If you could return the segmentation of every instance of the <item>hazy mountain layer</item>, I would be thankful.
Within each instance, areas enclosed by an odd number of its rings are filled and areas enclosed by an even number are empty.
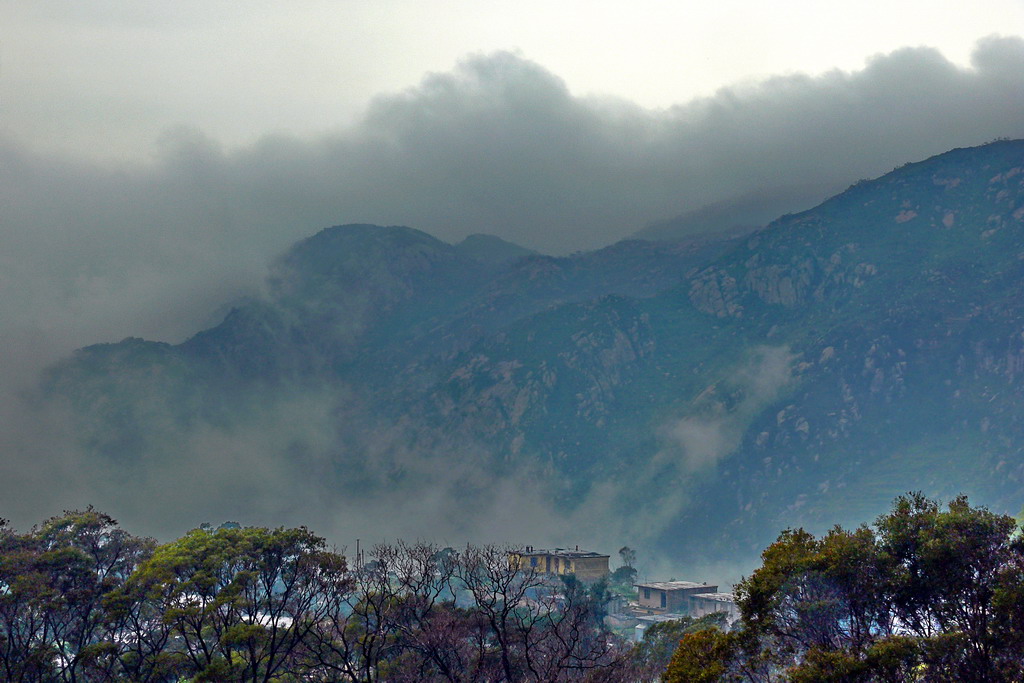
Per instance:
[[[964,491],[975,501],[1016,513],[1024,474],[1024,141],[1008,141],[953,151],[858,184],[810,211],[782,217],[751,236],[683,243],[623,242],[599,251],[553,259],[484,236],[453,246],[410,228],[333,227],[297,244],[274,265],[264,296],[233,309],[221,324],[176,346],[133,339],[85,348],[47,373],[43,399],[71,410],[77,443],[100,471],[114,462],[127,514],[174,515],[170,496],[150,495],[155,488],[203,480],[202,497],[182,494],[199,514],[280,515],[274,523],[332,521],[325,531],[345,538],[378,534],[479,540],[599,544],[606,551],[627,543],[691,568],[716,561],[744,562],[783,525],[865,521],[880,513],[895,494],[914,488],[938,496]]]

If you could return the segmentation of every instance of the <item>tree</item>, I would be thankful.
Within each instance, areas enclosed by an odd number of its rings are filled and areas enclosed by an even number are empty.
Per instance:
[[[941,651],[941,667],[951,667],[965,680],[986,681],[1003,679],[997,660],[1004,660],[1008,643],[1004,633],[999,630],[997,595],[1006,595],[1014,590],[1012,579],[1020,560],[1020,545],[1012,538],[1017,527],[1013,518],[970,506],[965,496],[950,501],[945,511],[919,493],[898,498],[891,512],[879,519],[880,551],[888,566],[888,592],[891,596],[896,620],[902,630],[922,638],[934,638],[935,644],[924,652]],[[940,636],[956,635],[963,647],[957,647],[955,662],[945,648],[937,648]]]
[[[713,628],[709,628],[683,635],[663,677],[665,683],[712,683],[725,680],[731,669],[736,647],[736,637]]]
[[[112,653],[117,649],[117,625],[110,623],[105,607],[107,597],[121,587],[140,562],[151,553],[155,544],[151,539],[137,538],[120,529],[114,519],[91,508],[81,511],[66,511],[63,515],[51,518],[25,535],[16,535],[8,529],[0,532],[0,620],[0,643],[3,666],[9,680],[54,680],[74,682],[101,675],[108,668]]]
[[[311,632],[310,650],[323,669],[332,675],[347,680],[370,683],[380,680],[391,664],[401,658],[402,651],[397,632],[402,613],[408,614],[408,609],[400,605],[402,597],[397,583],[393,579],[391,558],[394,552],[390,546],[378,545],[369,552],[371,560],[350,573],[348,589],[331,594],[328,598],[331,604],[325,612],[321,628]],[[406,585],[416,583],[414,579],[406,577]]]
[[[48,596],[46,577],[42,573],[38,562],[39,548],[32,538],[15,533],[3,519],[0,523],[0,667],[1,679],[9,681],[41,681],[51,673],[53,656],[46,626],[44,606]]]
[[[637,570],[631,566],[623,565],[612,572],[609,578],[609,583],[614,586],[625,587],[629,587],[633,585],[636,579],[637,574]]]
[[[193,530],[180,539],[158,548],[131,578],[125,590],[125,599],[148,605],[172,630],[189,674],[199,680],[267,681],[287,675],[302,676],[318,664],[309,656],[307,641],[337,605],[330,597],[347,592],[351,586],[344,557],[326,549],[326,541],[304,529],[222,528]]]
[[[637,671],[637,680],[656,680],[666,669],[681,640],[685,635],[709,629],[726,630],[726,613],[717,612],[698,618],[688,617],[655,623],[645,630],[642,641],[634,647],[632,658]]]
[[[1024,544],[1016,534],[1015,520],[969,504],[961,495],[944,508],[920,494],[897,497],[890,512],[878,518],[873,526],[850,531],[836,527],[820,540],[802,529],[786,530],[762,553],[762,565],[736,587],[741,615],[739,632],[723,635],[709,634],[683,641],[673,660],[674,671],[692,676],[702,666],[711,678],[691,680],[728,680],[742,671],[747,680],[834,681],[1006,681],[1019,680],[1024,672],[1024,637],[1019,636],[1024,617]],[[709,663],[696,645],[716,653]]]

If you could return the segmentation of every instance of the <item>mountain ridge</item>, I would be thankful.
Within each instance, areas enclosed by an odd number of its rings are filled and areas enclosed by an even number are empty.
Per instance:
[[[838,520],[854,524],[880,513],[892,496],[914,488],[935,496],[965,492],[1012,513],[1023,503],[1024,439],[1021,410],[1024,339],[1024,141],[999,141],[981,147],[952,150],[855,185],[811,209],[779,218],[752,234],[679,243],[628,241],[571,257],[549,257],[490,240],[486,259],[410,228],[357,225],[331,228],[300,242],[274,264],[266,297],[234,309],[221,324],[176,346],[136,340],[88,347],[48,371],[43,394],[72,407],[84,448],[104,457],[145,462],[159,440],[207,423],[240,430],[249,409],[271,415],[277,393],[327,390],[332,435],[306,443],[297,431],[298,451],[317,451],[323,477],[343,495],[410,495],[419,476],[423,491],[458,491],[489,520],[488,492],[514,481],[523,506],[530,500],[550,533],[641,545],[684,564],[748,556],[780,527]],[[508,521],[510,533],[523,534],[542,523],[524,512],[522,522]],[[441,471],[467,471],[462,484],[437,484]],[[698,543],[701,551],[692,557],[668,549]]]

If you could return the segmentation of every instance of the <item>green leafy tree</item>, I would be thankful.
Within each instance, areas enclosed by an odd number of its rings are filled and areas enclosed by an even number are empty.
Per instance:
[[[0,524],[0,668],[0,679],[10,681],[38,681],[46,679],[53,671],[54,654],[46,625],[44,607],[50,599],[47,580],[38,561],[39,548],[34,539],[14,533],[5,519]]]
[[[637,570],[631,566],[623,565],[614,570],[609,577],[609,583],[622,589],[628,587],[632,587],[636,580]]]
[[[3,625],[0,636],[3,664],[10,680],[52,680],[74,682],[93,679],[107,671],[116,657],[119,624],[109,621],[105,603],[108,596],[121,587],[142,560],[151,553],[155,544],[152,540],[134,537],[118,527],[116,520],[91,508],[83,511],[71,511],[49,519],[23,537],[6,530],[0,542],[0,596]]]
[[[350,582],[344,557],[328,550],[325,541],[305,529],[223,528],[217,530],[197,529],[174,542],[162,546],[134,573],[125,590],[125,599],[146,604],[168,624],[189,672],[198,680],[239,681],[270,681],[289,675],[302,676],[316,665],[307,656],[307,640],[336,605],[329,597],[349,590]]]
[[[655,623],[645,629],[643,639],[635,646],[632,656],[635,665],[638,669],[638,678],[642,680],[654,680],[666,669],[681,639],[688,634],[710,629],[726,630],[726,615],[722,613],[712,613],[699,618],[688,617]]]
[[[1024,620],[1024,547],[1013,519],[970,505],[965,497],[954,498],[945,508],[917,493],[897,498],[890,512],[878,518],[874,526],[849,531],[836,527],[820,540],[802,529],[786,530],[762,555],[762,565],[736,587],[741,616],[738,632],[724,636],[704,634],[701,646],[718,654],[709,662],[696,648],[697,640],[684,638],[673,662],[675,671],[691,676],[703,666],[709,678],[679,678],[675,680],[728,680],[742,671],[747,680],[836,681],[1018,681],[1024,674],[1024,639],[1020,635]]]
[[[1004,679],[999,671],[1008,640],[999,628],[997,596],[1012,591],[1013,568],[1019,563],[1019,545],[1012,540],[1017,527],[1013,518],[970,506],[965,496],[957,497],[944,509],[917,493],[898,498],[891,513],[879,519],[880,549],[889,567],[887,575],[896,620],[904,630],[923,638],[956,635],[962,645],[952,660],[944,647],[931,649],[942,652],[941,661],[933,662],[933,667],[951,668],[965,680],[986,681]]]
[[[737,640],[735,635],[726,633],[713,628],[684,634],[668,666],[663,679],[667,683],[709,683],[739,679],[730,675],[736,654]]]

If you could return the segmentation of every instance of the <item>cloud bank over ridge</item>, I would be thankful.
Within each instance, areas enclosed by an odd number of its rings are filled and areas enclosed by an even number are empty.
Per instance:
[[[970,69],[961,69],[930,48],[910,48],[873,58],[861,72],[783,76],[721,90],[714,96],[659,111],[645,110],[621,100],[573,97],[559,77],[515,53],[469,56],[451,72],[430,74],[415,89],[376,98],[356,127],[316,139],[268,137],[251,147],[227,151],[195,129],[169,131],[152,164],[113,166],[39,155],[11,140],[0,141],[5,250],[1,258],[6,287],[0,317],[4,322],[65,317],[89,335],[68,340],[75,344],[130,334],[176,338],[188,333],[196,319],[176,326],[179,315],[166,313],[185,298],[210,307],[227,293],[257,281],[267,260],[295,240],[328,225],[350,222],[412,225],[449,241],[483,231],[547,252],[595,248],[620,239],[651,222],[772,187],[802,188],[808,205],[862,177],[878,175],[898,164],[999,137],[1024,137],[1024,38],[992,38],[979,42]],[[116,319],[132,319],[132,328],[117,324]]]

